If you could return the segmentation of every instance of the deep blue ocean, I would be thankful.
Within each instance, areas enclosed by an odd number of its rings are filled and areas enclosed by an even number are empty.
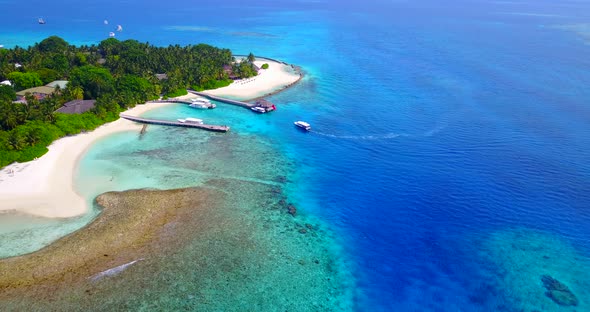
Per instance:
[[[570,311],[547,298],[539,276],[548,274],[566,284],[579,300],[578,311],[590,309],[590,42],[590,2],[578,1],[321,1],[179,1],[24,1],[2,0],[0,43],[6,47],[29,45],[51,35],[58,35],[74,44],[92,44],[106,38],[116,23],[124,28],[118,39],[135,39],[159,45],[204,43],[229,48],[237,54],[249,53],[280,59],[301,66],[307,75],[296,87],[272,97],[280,110],[264,118],[274,131],[251,130],[272,138],[277,149],[295,160],[302,178],[290,193],[303,211],[328,223],[340,239],[357,281],[356,309],[360,311]],[[296,132],[291,123],[300,119],[312,123],[312,133]],[[48,22],[43,26],[36,24],[39,16]]]

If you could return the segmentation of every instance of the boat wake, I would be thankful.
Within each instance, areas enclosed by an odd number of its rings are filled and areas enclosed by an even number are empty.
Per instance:
[[[448,125],[448,123],[443,123],[437,125],[431,129],[422,133],[418,134],[397,133],[393,133],[370,135],[360,135],[356,136],[344,135],[339,135],[320,132],[313,130],[310,131],[310,133],[326,137],[349,140],[383,140],[394,139],[402,137],[413,138],[430,137],[444,130]]]
[[[322,136],[327,137],[338,139],[353,140],[383,140],[394,139],[402,137],[408,138],[412,138],[431,137],[443,131],[444,130],[459,117],[459,115],[463,113],[463,109],[452,114],[447,115],[442,118],[430,129],[421,133],[412,134],[404,133],[392,133],[369,135],[360,135],[356,136],[352,135],[341,135],[319,132],[314,130],[308,131],[311,133]]]
[[[113,276],[119,274],[130,266],[145,259],[141,258],[140,259],[132,261],[128,263],[109,269],[101,272],[89,278],[91,282],[95,282],[107,277]]]
[[[333,138],[351,140],[381,140],[394,139],[400,137],[406,137],[410,135],[403,133],[391,133],[380,135],[362,135],[358,136],[338,135],[320,132],[312,130],[310,132],[315,134],[318,135]]]

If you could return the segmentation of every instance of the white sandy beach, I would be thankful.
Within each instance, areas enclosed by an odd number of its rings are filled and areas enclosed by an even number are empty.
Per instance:
[[[254,77],[235,81],[229,86],[217,89],[204,91],[204,93],[222,97],[227,97],[235,99],[247,100],[263,96],[267,94],[275,92],[285,88],[298,80],[301,76],[291,66],[267,59],[259,58],[253,63],[259,67],[265,63],[269,64],[269,69],[261,69],[259,75]]]
[[[85,213],[88,209],[86,200],[75,192],[73,182],[78,160],[83,153],[98,139],[114,133],[126,131],[137,131],[141,130],[141,125],[124,119],[119,119],[113,122],[104,125],[91,132],[63,138],[55,141],[48,147],[49,151],[39,159],[25,163],[16,163],[3,168],[0,172],[0,212],[19,212],[41,217],[60,218],[74,217]],[[137,116],[149,110],[171,104],[159,103],[139,105],[125,112],[125,114]]]

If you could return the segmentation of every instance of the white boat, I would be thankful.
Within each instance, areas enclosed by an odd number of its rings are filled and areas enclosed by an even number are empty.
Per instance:
[[[121,32],[123,29],[121,25],[117,25],[117,27],[116,31]]]
[[[108,25],[109,24],[108,20],[105,20],[102,22],[106,25]]]
[[[203,124],[203,120],[202,119],[192,118],[186,118],[186,122],[188,123],[192,123]]]
[[[46,23],[43,18],[38,18],[38,23],[41,24],[46,24]]]
[[[311,129],[311,127],[309,123],[302,121],[297,121],[293,123],[296,125],[294,126],[296,126],[303,129],[307,131],[310,131]]]
[[[251,110],[258,113],[265,113],[267,112],[265,108],[259,107],[252,107]]]
[[[115,37],[115,33],[113,32],[109,32],[109,37]]]
[[[202,109],[208,109],[210,106],[210,104],[206,103],[200,103],[197,102],[189,104],[189,107],[193,108]]]

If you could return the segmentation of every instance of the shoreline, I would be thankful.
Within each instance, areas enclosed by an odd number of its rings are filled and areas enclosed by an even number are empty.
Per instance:
[[[49,152],[37,159],[29,162],[9,164],[0,171],[0,215],[10,213],[24,213],[33,216],[51,218],[69,218],[79,216],[89,211],[87,200],[75,191],[74,178],[78,163],[80,158],[94,142],[106,136],[117,133],[129,131],[139,131],[143,125],[120,118],[112,122],[103,125],[90,132],[62,138],[55,141],[48,147]],[[126,111],[125,114],[136,115],[170,104],[164,103],[151,103],[138,105]]]
[[[58,139],[48,146],[48,152],[38,159],[23,163],[14,163],[0,169],[0,218],[4,214],[22,213],[36,217],[55,218],[68,218],[80,216],[88,212],[90,208],[87,203],[87,199],[77,193],[74,184],[74,178],[80,158],[97,140],[112,134],[129,131],[140,131],[142,124],[119,118],[118,120],[105,124],[92,131]],[[257,66],[268,63],[269,69],[261,71],[257,77],[235,81],[229,86],[204,92],[221,97],[238,98],[250,101],[279,93],[298,83],[302,79],[303,75],[299,67],[275,60],[262,57],[254,61]],[[133,116],[138,116],[148,111],[165,106],[171,103],[149,103],[139,104],[123,113]],[[198,96],[189,94],[177,98],[185,100]]]

